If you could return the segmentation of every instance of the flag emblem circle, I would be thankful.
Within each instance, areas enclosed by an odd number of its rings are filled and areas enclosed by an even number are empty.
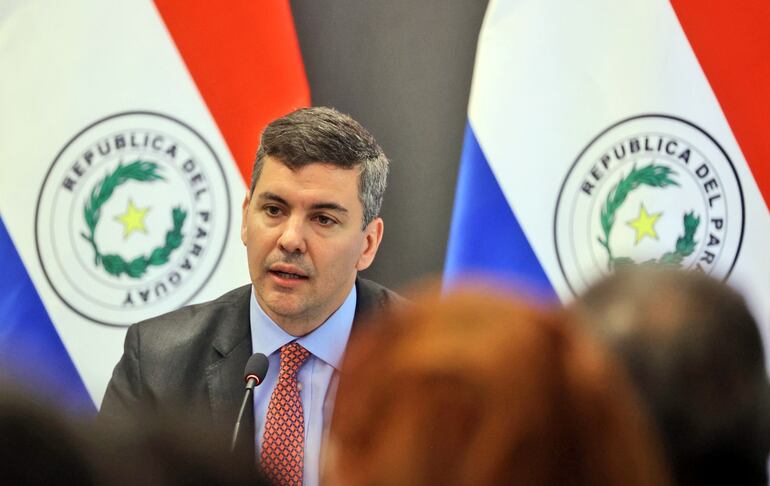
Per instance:
[[[740,252],[744,231],[744,199],[740,180],[729,156],[713,137],[694,123],[672,115],[646,114],[623,119],[604,130],[583,149],[567,173],[559,194],[554,219],[554,240],[559,266],[572,292],[577,294],[601,276],[627,265],[658,264],[705,272],[723,280],[729,276]]]
[[[35,217],[35,238],[38,256],[45,276],[55,293],[73,311],[96,323],[123,326],[172,310],[190,301],[199,291],[217,267],[226,243],[230,221],[230,196],[221,162],[207,141],[189,125],[168,115],[154,112],[135,111],[113,114],[88,125],[67,142],[53,161],[40,190]]]

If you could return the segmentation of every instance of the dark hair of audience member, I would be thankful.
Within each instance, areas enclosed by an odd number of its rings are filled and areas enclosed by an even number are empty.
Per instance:
[[[565,322],[563,314],[540,310],[482,290],[465,290],[437,299],[423,295],[410,308],[382,316],[351,339],[336,401],[323,476],[326,483],[344,486],[387,484],[499,484],[656,485],[667,484],[667,472],[645,416],[623,375],[600,348]]]
[[[62,483],[88,486],[98,484],[93,459],[85,436],[69,421],[63,416],[18,391],[16,387],[3,382],[0,386],[0,482],[5,484],[44,485]]]
[[[683,485],[734,484],[767,484],[767,457],[770,450],[770,392],[758,327],[743,298],[728,286],[700,272],[687,272],[657,267],[632,267],[616,273],[595,285],[577,300],[572,308],[581,323],[612,348],[622,360],[646,401],[660,429],[667,455],[677,483]]]
[[[130,428],[116,427],[66,416],[55,408],[18,391],[14,386],[5,384],[0,389],[0,482],[7,484],[39,485],[60,484],[127,486],[194,486],[201,485],[250,486],[268,484],[257,475],[254,458],[230,454],[226,437],[175,418],[147,417]]]
[[[177,417],[147,415],[138,427],[134,426],[129,429],[101,423],[98,432],[109,445],[100,452],[100,459],[111,477],[117,476],[130,478],[130,482],[122,483],[133,485],[152,485],[201,486],[211,485],[232,486],[256,486],[269,484],[257,473],[255,457],[229,451],[229,441],[225,431],[211,430],[185,418],[182,410]]]

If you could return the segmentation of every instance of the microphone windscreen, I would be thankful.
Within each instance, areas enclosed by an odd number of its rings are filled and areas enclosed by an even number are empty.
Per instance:
[[[263,353],[254,353],[249,359],[245,367],[244,377],[247,382],[251,378],[257,378],[257,384],[261,383],[265,378],[269,364],[268,359]]]

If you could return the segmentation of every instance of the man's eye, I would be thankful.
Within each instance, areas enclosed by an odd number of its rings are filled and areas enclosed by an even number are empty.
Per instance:
[[[281,211],[279,207],[275,206],[266,206],[264,209],[265,213],[270,216],[276,216],[280,215]]]
[[[320,225],[325,226],[330,226],[336,223],[335,222],[332,218],[324,215],[318,215],[317,217],[316,215],[316,220]]]

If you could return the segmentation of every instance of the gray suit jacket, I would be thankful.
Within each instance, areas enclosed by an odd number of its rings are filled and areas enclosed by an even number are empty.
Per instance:
[[[232,430],[244,393],[244,368],[251,353],[249,304],[251,284],[236,289],[210,302],[185,307],[164,315],[132,325],[127,332],[123,356],[116,366],[106,392],[100,411],[100,420],[121,422],[139,419],[146,413],[172,416],[187,415],[222,430]],[[403,298],[376,283],[359,278],[356,282],[357,302],[352,332],[358,328],[366,315],[403,302]],[[241,426],[241,447],[253,448],[254,427],[253,413],[246,413]]]

